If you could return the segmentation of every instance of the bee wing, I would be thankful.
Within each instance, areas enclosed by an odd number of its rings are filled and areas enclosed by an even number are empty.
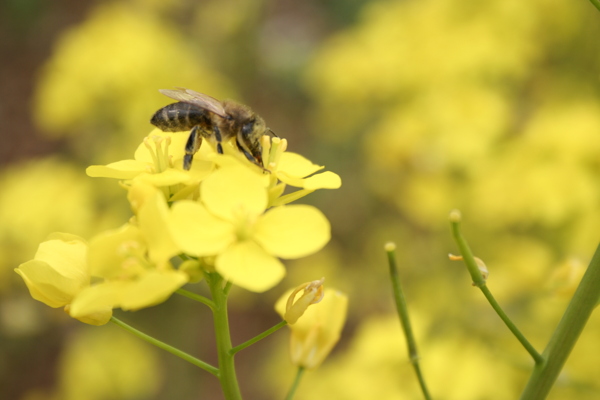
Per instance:
[[[226,114],[221,102],[213,97],[188,89],[178,87],[176,90],[162,89],[159,90],[160,93],[166,96],[179,101],[195,105],[212,112],[222,117],[226,117]]]

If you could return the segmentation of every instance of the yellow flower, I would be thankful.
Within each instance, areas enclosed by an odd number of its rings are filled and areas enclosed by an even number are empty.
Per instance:
[[[336,189],[341,187],[341,180],[338,175],[330,171],[320,173],[316,173],[325,167],[314,164],[310,161],[297,153],[286,152],[287,146],[287,139],[274,138],[270,140],[265,136],[262,141],[263,148],[265,168],[270,171],[269,204],[273,206],[282,205],[289,203],[307,195],[318,189]],[[279,197],[283,192],[286,185],[301,188],[301,189],[283,196]]]
[[[84,289],[76,296],[71,305],[71,314],[76,316],[89,313],[105,307],[115,308],[119,307],[125,310],[135,310],[158,304],[164,301],[175,291],[190,279],[185,273],[174,269],[169,260],[179,252],[171,238],[166,224],[169,211],[164,196],[155,188],[154,193],[147,198],[139,210],[136,224],[129,223],[117,230],[106,232],[92,239],[89,248],[89,262],[92,275],[104,278],[103,282]]]
[[[100,307],[89,313],[82,313],[76,316],[70,313],[70,304],[77,295],[89,287],[91,278],[89,266],[87,262],[88,245],[83,239],[77,236],[63,233],[55,233],[46,241],[40,244],[34,259],[20,265],[15,271],[23,278],[33,298],[53,308],[64,307],[69,314],[83,322],[94,325],[102,325],[108,322],[112,314],[111,307]]]
[[[261,140],[264,169],[269,172],[262,177],[268,181],[268,206],[275,206],[284,205],[301,198],[319,189],[336,189],[341,187],[341,178],[336,174],[330,171],[316,173],[325,167],[314,164],[309,160],[296,153],[286,152],[288,140],[264,135]],[[229,146],[224,147],[225,155],[211,154],[207,157],[220,167],[228,167],[240,164],[248,166],[252,169],[257,169],[252,165],[229,142]],[[301,189],[282,196],[287,185],[300,188]]]
[[[344,324],[346,319],[348,299],[343,293],[333,289],[325,289],[323,298],[319,303],[307,308],[302,316],[292,325],[287,325],[291,328],[290,350],[291,360],[294,365],[308,369],[314,369],[318,367],[331,351],[339,339]],[[286,315],[286,305],[289,296],[286,294],[279,299],[276,305],[276,310],[284,319]]]
[[[230,282],[252,291],[261,292],[271,288],[281,280],[285,273],[284,265],[275,257],[290,259],[302,257],[320,250],[330,240],[330,225],[322,213],[314,207],[302,205],[277,207],[265,213],[268,205],[268,176],[256,173],[242,165],[228,165],[216,171],[202,182],[200,195],[201,203],[183,199],[172,206],[171,225],[174,240],[183,252],[197,257],[215,256],[215,270]]]
[[[188,136],[188,132],[165,133],[155,129],[145,138],[136,151],[133,159],[119,161],[105,165],[94,165],[87,168],[86,173],[91,177],[101,177],[114,178],[128,181],[135,179],[162,189],[168,199],[177,198],[183,198],[193,191],[200,181],[208,175],[213,170],[213,164],[201,158],[200,154],[211,150],[202,150],[189,172],[182,169],[185,143]],[[131,187],[131,182],[125,185]]]

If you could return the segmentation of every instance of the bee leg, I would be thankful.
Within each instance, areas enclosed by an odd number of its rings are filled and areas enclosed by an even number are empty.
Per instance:
[[[194,126],[190,132],[190,134],[185,146],[185,155],[183,161],[183,170],[189,170],[191,167],[194,155],[199,149],[202,143],[202,137],[199,132],[199,126]]]
[[[224,154],[221,142],[222,141],[222,137],[219,130],[218,126],[214,125],[213,128],[214,135],[217,143],[216,147],[219,154]]]

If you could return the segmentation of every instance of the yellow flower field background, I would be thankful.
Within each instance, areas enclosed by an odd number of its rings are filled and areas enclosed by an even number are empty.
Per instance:
[[[397,258],[421,354],[420,363],[434,399],[517,399],[531,372],[532,360],[470,282],[466,269],[446,255],[459,252],[451,238],[447,214],[457,207],[463,214],[463,230],[476,256],[484,260],[490,272],[488,285],[502,306],[538,350],[543,351],[600,239],[600,41],[600,14],[588,1],[534,0],[529,1],[423,0],[269,2],[262,0],[131,0],[82,4],[73,0],[58,3],[6,1],[0,19],[1,82],[0,257],[0,398],[20,400],[143,399],[222,399],[216,378],[109,325],[98,327],[85,325],[34,300],[13,268],[33,258],[38,246],[51,232],[67,232],[86,238],[120,226],[131,214],[124,190],[112,179],[87,177],[85,168],[131,158],[140,142],[151,131],[150,116],[169,101],[157,90],[182,86],[222,99],[231,98],[253,107],[292,150],[342,176],[341,189],[317,191],[299,202],[317,207],[331,223],[332,239],[320,252],[302,259],[284,261],[287,273],[281,284],[261,294],[235,288],[232,292],[230,318],[234,343],[242,342],[280,321],[273,305],[288,288],[325,276],[325,283],[348,294],[348,320],[339,344],[317,370],[307,372],[296,399],[422,399],[410,362],[394,306],[383,245],[390,240],[397,244]],[[120,318],[154,336],[207,360],[216,359],[210,312],[182,297],[174,296],[166,303],[136,312],[117,311]],[[283,398],[295,374],[289,361],[288,332],[279,332],[236,357],[243,398],[266,400]],[[597,399],[600,394],[600,316],[595,311],[551,393],[549,399]]]

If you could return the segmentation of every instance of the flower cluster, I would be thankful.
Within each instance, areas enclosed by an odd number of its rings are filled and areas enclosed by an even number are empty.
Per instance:
[[[188,282],[197,282],[204,272],[216,272],[229,282],[251,291],[262,292],[275,286],[284,276],[285,269],[280,259],[300,258],[320,250],[330,240],[330,225],[325,216],[313,206],[288,204],[320,188],[338,188],[341,184],[340,177],[331,172],[318,172],[323,169],[298,154],[286,152],[286,139],[262,137],[264,169],[260,169],[230,150],[230,144],[224,142],[225,154],[218,154],[208,145],[202,145],[189,172],[181,168],[187,132],[165,133],[155,130],[139,145],[133,159],[87,168],[87,174],[92,177],[117,178],[126,191],[134,216],[120,228],[99,234],[88,242],[80,237],[63,233],[53,235],[40,245],[34,259],[20,265],[16,271],[24,280],[34,298],[52,307],[63,307],[69,315],[86,323],[101,325],[110,319],[113,309],[136,310],[163,302],[174,292]],[[298,188],[294,191],[285,191],[288,186]]]

